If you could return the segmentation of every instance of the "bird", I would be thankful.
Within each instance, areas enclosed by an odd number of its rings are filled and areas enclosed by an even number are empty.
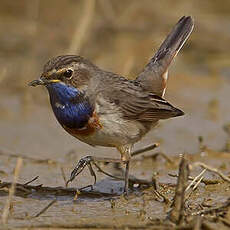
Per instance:
[[[81,159],[72,172],[68,182],[72,181],[83,169],[86,165],[90,167],[90,163],[96,161],[117,162],[125,164],[125,175],[124,194],[128,194],[129,176],[129,167],[133,145],[158,124],[159,120],[182,116],[184,112],[170,104],[164,97],[168,75],[168,69],[170,64],[184,44],[193,30],[194,24],[193,20],[191,16],[183,16],[175,25],[161,45],[154,56],[150,60],[143,70],[134,80],[130,80],[118,74],[103,70],[84,57],[73,55],[62,55],[52,58],[45,64],[40,78],[30,82],[28,86],[36,86],[41,85],[46,87],[48,91],[51,106],[56,118],[65,131],[79,140],[93,146],[114,147],[122,154],[120,159],[87,156]]]

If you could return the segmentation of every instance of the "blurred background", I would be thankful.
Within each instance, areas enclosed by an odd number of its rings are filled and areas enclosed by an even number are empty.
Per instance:
[[[208,147],[219,150],[224,148],[229,137],[222,127],[230,122],[229,112],[230,82],[229,76],[230,72],[229,42],[230,38],[230,1],[198,0],[189,1],[177,0],[164,0],[160,1],[142,0],[70,0],[62,1],[26,0],[16,1],[0,0],[0,134],[0,146],[16,153],[22,153],[30,156],[49,157],[53,159],[63,158],[65,154],[71,151],[76,151],[79,157],[87,154],[102,152],[106,155],[108,148],[92,148],[80,142],[64,132],[55,119],[50,107],[46,90],[42,87],[32,88],[27,86],[28,82],[39,77],[42,71],[43,65],[52,57],[63,54],[77,54],[85,57],[104,69],[116,72],[130,78],[135,78],[154,53],[173,26],[184,15],[191,15],[195,21],[195,28],[189,39],[171,66],[166,99],[186,112],[185,116],[161,122],[158,128],[145,137],[137,147],[158,141],[162,143],[159,149],[169,154],[177,154],[185,152],[194,153],[199,149],[198,136],[203,137],[204,142]]]
[[[65,186],[64,182],[80,157],[93,154],[120,158],[119,154],[113,149],[99,147],[93,148],[77,140],[65,132],[57,122],[49,104],[48,94],[43,86],[34,88],[27,85],[31,80],[39,78],[45,63],[54,56],[65,54],[76,54],[86,57],[101,68],[121,74],[131,79],[135,78],[155,52],[172,28],[183,15],[191,15],[195,22],[194,31],[170,67],[168,85],[165,97],[171,103],[184,111],[185,116],[163,121],[134,147],[138,148],[160,141],[160,147],[156,150],[167,154],[174,161],[182,153],[187,153],[197,161],[205,162],[222,170],[229,176],[230,128],[230,107],[229,103],[230,93],[230,0],[201,0],[163,0],[159,1],[147,0],[33,0],[22,0],[18,1],[0,0],[0,181],[12,181],[17,156],[24,156],[23,164],[18,182],[24,183],[39,175],[39,178],[32,184],[48,186]],[[24,226],[49,223],[54,224],[85,223],[115,223],[116,229],[118,223],[140,224],[136,214],[143,211],[145,206],[147,215],[156,219],[165,218],[165,207],[163,203],[155,200],[152,194],[148,201],[139,197],[125,202],[121,208],[111,209],[113,204],[106,200],[94,202],[74,202],[72,196],[58,197],[59,201],[42,216],[29,221],[23,218],[40,212],[54,196],[49,194],[40,196],[30,195],[26,199],[16,196],[10,208],[12,226]],[[176,178],[167,176],[169,172],[177,174],[177,165],[173,166],[160,156],[158,159],[147,158],[141,161],[132,161],[130,174],[147,180],[157,177],[157,181],[172,184],[176,184]],[[199,203],[192,198],[190,207],[199,210],[204,198],[225,201],[229,196],[229,187],[224,188],[218,183],[216,189],[212,187],[204,194],[197,193]],[[112,181],[97,172],[99,191],[118,193],[123,186],[121,181]],[[93,183],[93,179],[86,169],[70,186],[78,188]],[[0,213],[4,206],[7,192],[0,196]],[[105,169],[113,174],[118,172],[108,164]],[[206,151],[204,145],[217,152]]]

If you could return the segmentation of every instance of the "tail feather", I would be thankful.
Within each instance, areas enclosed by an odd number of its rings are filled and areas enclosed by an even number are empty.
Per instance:
[[[163,97],[166,87],[166,83],[168,74],[168,68],[170,64],[174,58],[180,50],[188,38],[192,31],[194,26],[193,19],[189,16],[187,17],[183,16],[174,27],[162,44],[156,53],[137,78],[136,80],[142,84],[143,88],[156,94]]]

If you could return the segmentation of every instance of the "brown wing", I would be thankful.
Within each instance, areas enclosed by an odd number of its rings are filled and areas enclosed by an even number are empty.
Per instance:
[[[131,81],[121,77],[114,78],[111,74],[111,78],[107,81],[107,87],[104,86],[103,87],[103,91],[100,90],[105,100],[110,102],[116,105],[123,115],[125,119],[133,120],[146,121],[152,122],[161,119],[165,119],[169,118],[183,115],[184,113],[170,104],[165,100],[159,96],[156,95],[150,92],[144,91],[140,84],[135,81]],[[108,85],[111,86],[112,85],[114,87],[108,87]]]
[[[173,117],[180,116],[184,114],[182,111],[174,107],[165,100],[156,95],[143,93],[143,95],[137,95],[140,97],[133,96],[129,94],[127,96],[127,100],[122,101],[120,105],[120,107],[125,118],[128,119],[144,121],[153,121],[163,119],[167,119]]]

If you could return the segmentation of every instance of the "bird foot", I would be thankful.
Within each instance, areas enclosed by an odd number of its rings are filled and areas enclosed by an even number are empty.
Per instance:
[[[69,183],[73,181],[75,178],[76,177],[83,171],[86,166],[88,166],[89,170],[91,174],[94,178],[94,185],[96,182],[96,175],[92,167],[91,162],[93,162],[94,161],[92,157],[93,156],[87,156],[83,158],[79,160],[79,161],[73,171],[72,171],[69,179],[66,183],[66,187],[67,187]]]
[[[106,158],[90,156],[83,157],[85,158],[80,159],[76,166],[71,173],[70,178],[66,183],[66,187],[67,187],[69,183],[73,181],[84,169],[87,166],[91,174],[94,178],[94,185],[96,182],[96,175],[92,167],[92,164],[101,172],[110,177],[118,179],[122,179],[124,178],[119,178],[108,173],[101,169],[96,163],[97,162],[103,162],[120,163],[125,163],[121,160],[119,159]],[[129,165],[129,161],[127,161],[126,163],[125,161],[126,166],[125,177],[125,184],[124,193],[127,197],[128,193],[128,179]],[[92,188],[92,185],[91,186]]]

